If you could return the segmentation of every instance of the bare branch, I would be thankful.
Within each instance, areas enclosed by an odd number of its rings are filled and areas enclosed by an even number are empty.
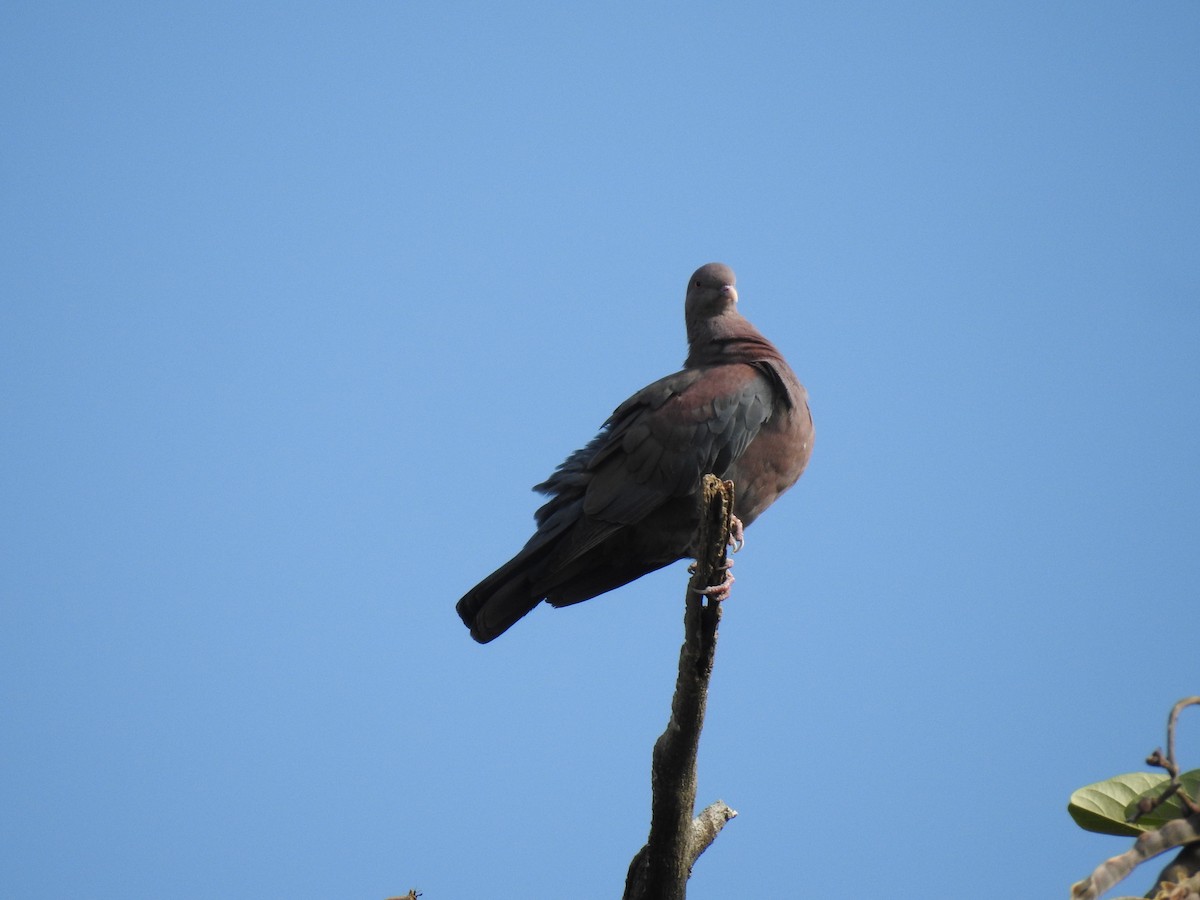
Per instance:
[[[692,865],[736,812],[719,801],[695,817],[696,759],[705,711],[708,686],[713,666],[722,603],[705,592],[707,588],[724,583],[728,567],[726,553],[731,536],[733,484],[709,475],[703,480],[697,564],[685,598],[684,636],[670,721],[653,748],[651,773],[652,789],[651,827],[647,844],[636,854],[628,870],[624,900],[684,900]]]
[[[715,839],[726,823],[739,814],[722,801],[718,800],[704,809],[692,822],[691,833],[691,842],[692,864],[702,854]]]

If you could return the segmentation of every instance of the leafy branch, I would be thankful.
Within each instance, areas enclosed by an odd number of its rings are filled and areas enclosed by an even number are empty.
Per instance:
[[[1087,878],[1072,886],[1071,900],[1094,900],[1127,876],[1141,863],[1175,847],[1183,848],[1174,861],[1164,869],[1148,897],[1186,897],[1193,880],[1200,894],[1200,802],[1200,768],[1182,774],[1175,752],[1175,731],[1179,715],[1185,707],[1200,705],[1200,695],[1181,699],[1174,705],[1168,718],[1166,755],[1159,747],[1145,760],[1149,765],[1166,771],[1167,775],[1142,772],[1130,773],[1078,789],[1071,797],[1068,810],[1077,823],[1086,830],[1102,833],[1139,836],[1130,850],[1105,861]]]

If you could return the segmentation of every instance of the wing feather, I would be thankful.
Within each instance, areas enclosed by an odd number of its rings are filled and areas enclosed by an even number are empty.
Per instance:
[[[774,386],[761,370],[751,365],[733,364],[680,371],[646,387],[617,408],[595,439],[567,459],[549,479],[535,488],[551,497],[536,514],[539,530],[533,541],[557,536],[569,525],[570,533],[554,554],[555,568],[568,564],[621,528],[638,523],[668,501],[694,492],[703,473],[723,474],[738,459],[771,416]]]

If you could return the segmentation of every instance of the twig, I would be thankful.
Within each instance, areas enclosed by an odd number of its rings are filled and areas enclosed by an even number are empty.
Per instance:
[[[697,564],[685,598],[685,637],[681,648],[676,687],[667,728],[654,745],[652,757],[652,807],[648,843],[633,857],[626,880],[624,900],[683,900],[692,865],[736,812],[719,800],[694,817],[696,786],[696,759],[705,711],[708,685],[713,666],[722,603],[704,596],[701,591],[724,580],[733,502],[733,484],[707,474],[702,485],[701,520],[697,541]]]
[[[1175,753],[1175,733],[1178,716],[1186,706],[1200,705],[1200,695],[1181,699],[1174,705],[1168,718],[1167,737],[1167,753],[1164,759],[1161,748],[1156,748],[1146,761],[1149,764],[1166,770],[1171,778],[1166,788],[1156,797],[1147,797],[1142,799],[1133,815],[1129,817],[1129,822],[1134,822],[1143,815],[1151,812],[1171,797],[1178,793],[1181,802],[1191,815],[1200,815],[1200,804],[1183,790],[1179,780],[1180,768]]]
[[[1072,900],[1094,900],[1125,877],[1143,862],[1172,848],[1200,840],[1200,816],[1193,815],[1185,819],[1172,819],[1159,829],[1141,834],[1131,850],[1106,860],[1087,878],[1073,886],[1071,894]]]

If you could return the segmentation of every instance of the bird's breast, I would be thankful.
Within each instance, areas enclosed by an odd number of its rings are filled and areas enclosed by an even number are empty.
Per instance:
[[[813,431],[811,415],[806,402],[802,399],[799,404],[776,414],[767,422],[739,459],[732,464],[723,476],[735,483],[735,513],[745,526],[750,524],[782,494],[797,482],[808,463],[812,451]]]

